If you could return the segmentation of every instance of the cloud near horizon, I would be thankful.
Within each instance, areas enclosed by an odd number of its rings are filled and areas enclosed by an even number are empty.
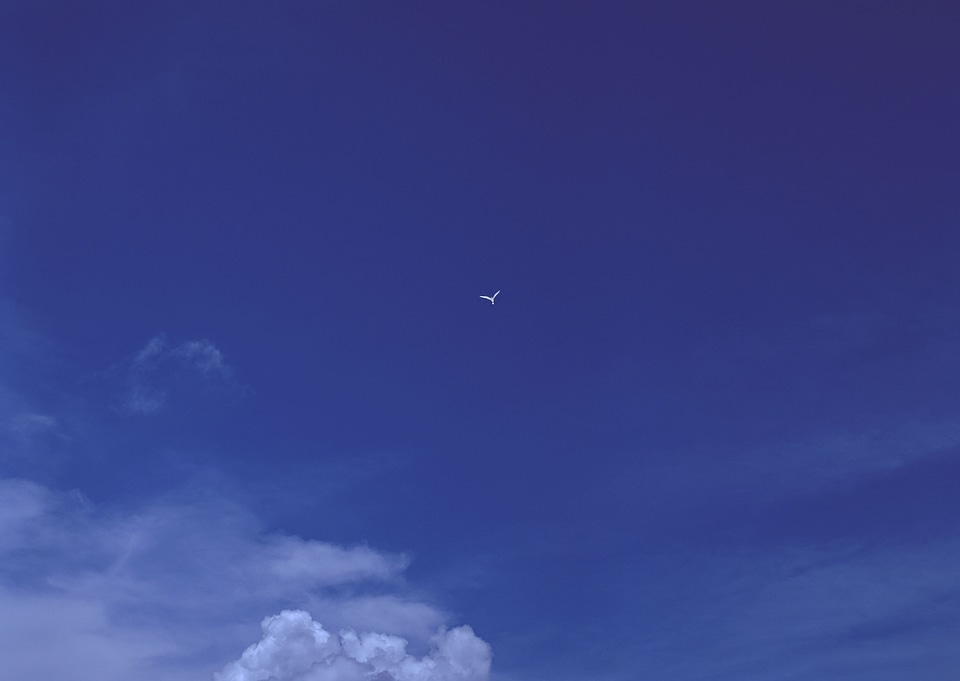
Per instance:
[[[336,636],[327,631],[304,610],[286,610],[276,615],[265,618],[262,623],[263,638],[246,649],[239,660],[231,663],[213,677],[216,681],[489,681],[491,650],[488,644],[476,636],[470,627],[462,626],[450,630],[440,629],[432,639],[433,648],[428,655],[418,659],[406,652],[407,641],[401,637],[378,633],[358,633],[351,629],[344,629]]]
[[[263,530],[255,516],[219,493],[158,499],[134,509],[110,509],[87,501],[75,491],[59,492],[25,479],[0,479],[0,613],[0,657],[11,677],[26,681],[67,681],[77,677],[77,664],[102,681],[177,681],[186,678],[208,678],[253,641],[255,623],[270,613],[308,607],[331,626],[345,630],[389,632],[375,635],[394,645],[409,639],[423,646],[447,619],[445,613],[411,591],[402,578],[410,558],[361,545],[347,546]],[[436,642],[438,652],[420,665],[445,669],[459,659],[455,648],[467,630],[452,629]],[[348,655],[356,646],[346,634],[335,666],[374,664]],[[382,678],[473,681],[484,676],[400,676]],[[382,640],[363,633],[357,641]],[[49,656],[51,648],[64,654]]]

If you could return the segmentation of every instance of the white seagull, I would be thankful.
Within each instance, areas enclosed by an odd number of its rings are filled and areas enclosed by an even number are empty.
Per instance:
[[[496,293],[491,296],[487,296],[481,295],[480,297],[484,299],[488,300],[492,303],[490,304],[495,304],[495,300],[496,296],[500,293],[499,289]]]

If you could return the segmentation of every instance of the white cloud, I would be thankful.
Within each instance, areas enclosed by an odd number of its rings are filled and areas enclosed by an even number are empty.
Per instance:
[[[343,583],[361,579],[386,580],[393,578],[407,566],[408,560],[402,556],[386,556],[366,547],[346,549],[327,543],[315,541],[304,541],[294,537],[280,536],[270,538],[265,547],[265,572],[288,581],[302,581],[319,585]]]
[[[344,546],[277,533],[264,533],[254,515],[208,489],[205,496],[160,500],[123,512],[98,507],[73,491],[60,493],[26,480],[0,480],[0,651],[5,668],[21,681],[68,681],[79,677],[110,681],[173,681],[186,678],[207,678],[256,638],[252,626],[267,613],[307,606],[329,624],[344,629],[384,631],[425,646],[430,633],[446,620],[444,612],[415,594],[402,578],[409,559],[404,555],[381,552],[364,545]],[[457,659],[456,638],[437,649],[449,651],[438,662]],[[329,669],[338,669],[354,658],[345,658]]]
[[[371,681],[485,681],[489,679],[492,653],[489,645],[474,634],[470,627],[464,626],[449,630],[441,629],[432,639],[433,648],[427,656],[417,658],[406,653],[407,641],[401,637],[378,633],[359,633],[350,629],[341,630],[337,637],[328,632],[306,612],[285,610],[279,614],[264,619],[262,623],[263,636],[261,641],[248,647],[237,661],[231,663],[214,676],[215,681]]]

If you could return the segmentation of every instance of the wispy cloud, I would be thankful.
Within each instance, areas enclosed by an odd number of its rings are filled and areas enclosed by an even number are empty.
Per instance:
[[[0,291],[0,476],[12,474],[13,470],[29,467],[36,471],[50,460],[52,452],[63,449],[72,439],[60,413],[56,398],[51,399],[43,380],[36,380],[35,373],[39,368],[41,375],[50,365],[47,353],[51,347],[49,340],[32,328],[7,301]]]
[[[426,644],[426,632],[434,631],[447,619],[444,612],[413,593],[402,577],[410,558],[400,554],[385,553],[364,545],[344,546],[277,533],[263,533],[254,515],[218,494],[159,500],[125,512],[98,507],[72,492],[60,493],[27,480],[0,480],[0,611],[16,618],[17,626],[0,624],[0,653],[8,670],[23,681],[57,681],[76,678],[79,661],[92,676],[108,681],[135,678],[147,681],[168,681],[185,678],[206,678],[254,641],[254,622],[286,608],[309,608],[329,626],[365,631],[376,630]],[[77,656],[73,664],[47,654],[51,648]]]
[[[224,378],[230,378],[232,372],[229,367],[225,364],[221,353],[213,344],[206,340],[199,341],[187,341],[170,350],[170,355],[180,359],[206,375],[218,375]]]
[[[122,403],[123,408],[128,412],[142,414],[154,414],[159,412],[163,407],[167,398],[167,392],[153,386],[149,386],[140,384],[136,384],[131,386]]]
[[[693,513],[694,509],[708,509],[717,505],[760,506],[841,489],[933,459],[960,446],[960,420],[953,418],[943,420],[884,422],[860,430],[838,429],[805,438],[739,448],[702,448],[665,454],[650,454],[597,478],[591,502],[632,510],[630,516],[659,525],[665,521],[658,509],[668,505],[675,510],[684,509],[677,517],[699,522],[711,512]]]
[[[403,556],[386,556],[365,546],[346,549],[327,543],[315,541],[305,541],[291,536],[275,536],[264,542],[264,568],[269,574],[287,581],[300,580],[312,585],[334,585],[363,579],[374,580],[388,580],[394,578],[407,566],[408,560]]]
[[[26,413],[15,416],[11,422],[11,429],[18,433],[29,435],[54,430],[57,426],[57,421],[54,417],[44,414]]]
[[[648,626],[653,633],[644,646],[632,649],[639,659],[636,677],[668,678],[680,681],[708,678],[725,681],[815,678],[827,681],[868,677],[876,681],[945,677],[960,665],[960,618],[956,605],[960,600],[960,542],[956,541],[960,504],[950,483],[960,472],[960,430],[956,421],[919,423],[903,422],[860,433],[837,433],[815,439],[710,458],[703,455],[652,467],[619,483],[618,517],[634,518],[632,532],[647,539],[645,547],[650,573],[629,576],[627,602],[642,598],[652,602],[661,620]],[[613,487],[602,490],[611,501]]]
[[[167,344],[166,339],[162,336],[158,335],[150,339],[147,343],[137,354],[134,359],[134,365],[139,366],[145,364],[153,358],[157,357],[164,351]]]
[[[32,523],[45,512],[48,503],[46,490],[40,486],[28,481],[18,480],[0,480],[0,551],[10,551],[20,547]]]
[[[119,403],[120,410],[129,413],[147,415],[157,414],[166,407],[172,394],[178,394],[179,398],[186,399],[191,395],[207,392],[212,388],[235,393],[244,391],[235,380],[232,368],[226,363],[220,350],[209,340],[190,340],[172,345],[164,335],[157,335],[149,340],[131,359],[114,368],[112,373],[121,375],[124,384]]]
[[[8,432],[19,450],[30,450],[42,442],[54,440],[65,440],[70,439],[60,432],[60,425],[58,419],[48,414],[26,412],[28,413],[17,413],[9,419]]]

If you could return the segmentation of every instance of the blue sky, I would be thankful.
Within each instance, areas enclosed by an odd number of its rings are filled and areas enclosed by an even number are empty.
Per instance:
[[[859,3],[507,3],[293,1],[274,3],[13,0],[0,6],[0,649],[19,680],[277,681],[888,680],[946,678],[960,666],[960,502],[953,483],[960,479],[960,244],[959,11],[949,3],[867,7]]]

